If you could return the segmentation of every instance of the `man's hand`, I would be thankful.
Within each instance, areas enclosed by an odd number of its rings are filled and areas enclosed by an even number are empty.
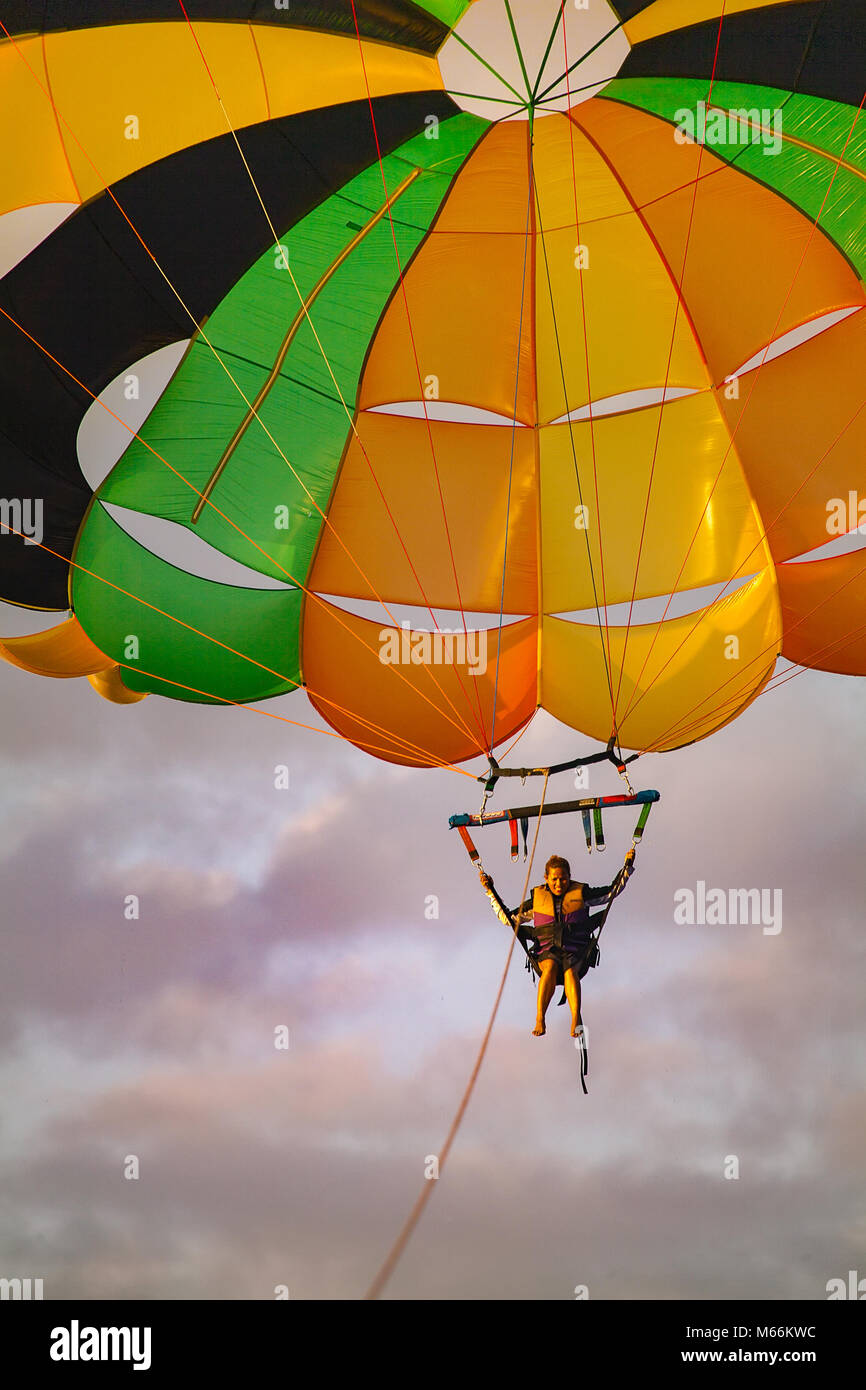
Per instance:
[[[480,869],[479,871],[480,879],[482,887],[487,891],[493,890],[493,881],[491,877]]]

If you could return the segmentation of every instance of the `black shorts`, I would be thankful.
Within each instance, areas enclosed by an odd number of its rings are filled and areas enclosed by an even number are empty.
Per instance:
[[[554,945],[541,946],[533,956],[537,962],[552,960],[557,964],[557,983],[562,983],[562,977],[567,970],[574,970],[580,979],[588,972],[591,953],[590,941],[564,943],[561,948]]]

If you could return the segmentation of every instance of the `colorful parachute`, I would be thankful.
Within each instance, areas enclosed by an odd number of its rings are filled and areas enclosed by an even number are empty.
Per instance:
[[[514,736],[541,706],[582,733],[634,749],[669,749],[705,736],[743,710],[768,682],[778,657],[825,670],[866,675],[866,558],[861,551],[802,561],[828,544],[831,507],[844,502],[851,532],[866,488],[866,290],[866,117],[862,115],[866,13],[860,0],[621,0],[606,17],[626,60],[600,93],[583,100],[579,6],[514,3],[515,43],[548,55],[517,87],[476,46],[500,0],[290,0],[100,0],[14,0],[4,5],[0,63],[4,277],[0,283],[2,373],[0,598],[71,615],[56,628],[0,644],[7,661],[48,676],[85,676],[107,698],[132,702],[148,692],[190,701],[255,702],[301,688],[332,727],[376,755],[405,764],[457,763]],[[476,114],[474,95],[445,89],[444,53],[456,43],[475,60],[483,91],[500,90],[501,119]],[[111,451],[103,426],[154,379],[164,388],[146,418]],[[39,533],[14,524],[39,502]]]

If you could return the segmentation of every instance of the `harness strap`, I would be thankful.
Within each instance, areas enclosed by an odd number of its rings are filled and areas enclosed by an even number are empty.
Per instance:
[[[637,752],[624,759],[614,751],[618,743],[615,730],[609,740],[604,752],[586,755],[573,760],[553,765],[547,768],[517,768],[511,769],[501,768],[492,754],[488,754],[489,772],[476,779],[485,785],[485,790],[492,792],[495,788],[497,780],[502,777],[519,777],[524,781],[528,776],[553,775],[565,771],[579,769],[585,766],[609,760],[622,775],[628,765],[642,755]]]
[[[580,965],[581,972],[587,963],[594,946],[598,949],[598,940],[606,922],[616,895],[616,890],[621,878],[625,871],[625,863],[611,883],[611,892],[602,914],[596,914],[598,921],[598,925],[593,931]]]
[[[584,1094],[588,1094],[588,1090],[585,1079],[588,1074],[588,1049],[581,1015],[578,1018],[578,1035],[576,1040],[579,1044],[580,1060],[580,1076],[582,1089]]]
[[[585,808],[582,811],[582,818],[587,850],[590,854],[592,851],[592,819],[589,809]]]
[[[518,825],[516,820],[510,820],[509,824],[511,845],[510,846],[512,862],[518,860]]]
[[[469,855],[471,862],[476,863],[480,857],[467,829],[464,825],[458,825],[458,830]]]
[[[641,839],[652,808],[652,803],[646,802],[642,807],[636,827],[633,836],[633,840],[635,844],[639,843]]]
[[[605,848],[605,844],[601,808],[597,806],[593,810],[593,815],[596,847],[601,853]]]
[[[523,841],[523,858],[525,863],[527,858],[528,850],[529,817],[523,817],[520,822]]]

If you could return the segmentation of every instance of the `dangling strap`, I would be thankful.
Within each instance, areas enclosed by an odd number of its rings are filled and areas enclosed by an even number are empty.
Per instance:
[[[588,1074],[588,1050],[581,1017],[578,1018],[578,1036],[576,1040],[579,1044],[580,1060],[580,1076],[582,1089],[584,1094],[588,1094],[588,1090],[585,1079]]]
[[[526,863],[528,851],[529,817],[523,817],[520,822],[523,841],[523,859]]]
[[[475,863],[479,860],[480,856],[470,836],[466,827],[461,825],[457,827],[472,862]]]
[[[582,810],[583,827],[586,841],[587,852],[592,852],[592,820],[590,811],[587,807]]]
[[[642,807],[640,814],[633,836],[633,840],[635,844],[639,843],[642,837],[652,806],[652,802],[647,802]]]
[[[593,812],[595,839],[596,847],[600,852],[605,849],[605,845],[602,820],[602,813],[600,807],[594,807]]]
[[[516,820],[510,820],[509,824],[511,843],[511,857],[512,861],[518,860],[518,826]]]

